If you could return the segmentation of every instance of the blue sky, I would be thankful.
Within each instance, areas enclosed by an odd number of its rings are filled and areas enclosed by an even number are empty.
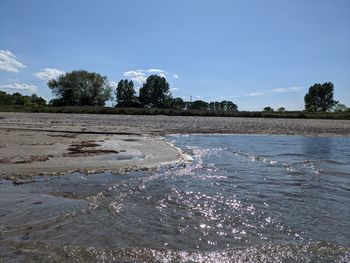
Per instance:
[[[200,99],[208,101],[219,100],[233,100],[241,110],[260,110],[267,105],[276,108],[283,106],[289,110],[303,110],[303,98],[311,84],[332,81],[335,86],[335,98],[350,107],[350,0],[240,0],[179,0],[175,1],[153,0],[101,0],[97,1],[77,0],[50,1],[46,0],[0,0],[0,89],[9,92],[19,91],[26,94],[36,93],[48,99],[53,97],[46,84],[48,78],[77,69],[84,69],[97,72],[108,77],[112,84],[123,78],[133,79],[138,87],[150,73],[165,74],[175,97],[181,97],[188,101],[191,95],[193,100]]]

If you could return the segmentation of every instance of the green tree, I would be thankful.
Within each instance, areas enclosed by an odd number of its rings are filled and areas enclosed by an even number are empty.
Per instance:
[[[45,106],[46,104],[46,100],[41,97],[40,98],[37,94],[33,94],[30,98],[30,102],[31,101],[33,105],[41,106]]]
[[[57,98],[61,105],[62,106],[68,105],[71,106],[104,106],[105,102],[111,98],[111,88],[108,82],[106,77],[94,72],[88,72],[84,70],[77,70],[66,74],[59,76],[57,80],[53,79],[49,80],[48,85],[52,92]]]
[[[238,106],[231,101],[223,101],[218,104],[219,107],[217,108],[223,111],[236,111],[238,110]]]
[[[61,100],[63,99],[51,99],[49,102],[49,106],[56,107],[64,106],[66,104]]]
[[[117,87],[116,92],[116,96],[117,102],[119,107],[130,107],[135,106],[136,99],[135,94],[136,93],[135,91],[133,82],[126,79],[124,80],[120,80]]]
[[[215,103],[214,102],[210,102],[208,105],[208,107],[210,111],[214,111],[215,109]]]
[[[13,99],[11,95],[6,93],[7,92],[1,91],[0,92],[0,105],[8,105],[15,104]]]
[[[304,99],[305,105],[305,109],[306,111],[317,112],[324,112],[329,110],[338,102],[333,99],[334,91],[334,87],[333,83],[329,82],[325,82],[327,83],[319,84],[317,83],[310,87],[308,92],[305,96]]]
[[[209,105],[207,102],[201,100],[197,100],[191,103],[191,107],[189,108],[196,110],[207,110]]]
[[[214,104],[214,110],[222,110],[222,107],[221,109],[222,104],[219,102],[215,101]]]
[[[35,94],[31,95],[32,96],[23,95],[18,92],[12,94],[7,94],[6,92],[0,91],[0,105],[19,105],[34,106],[32,105],[39,106],[46,105],[46,100],[41,97]]]
[[[227,101],[226,106],[226,111],[238,111],[238,106],[234,103],[231,101]]]
[[[169,85],[164,77],[163,77],[156,75],[152,75],[147,78],[146,83],[144,83],[142,89],[141,87],[139,97],[139,101],[144,107],[145,105],[159,107],[164,107],[164,105],[169,93]]]
[[[174,98],[168,97],[167,107],[172,108],[170,109],[183,110],[185,107],[185,103],[182,98]]]
[[[346,107],[346,105],[339,103],[337,103],[333,106],[332,111],[338,113],[350,111],[348,110],[350,109]]]
[[[277,109],[277,112],[281,113],[285,112],[285,108],[283,107],[281,107]]]
[[[263,111],[264,112],[274,112],[274,109],[269,106],[268,106],[264,108]]]
[[[17,92],[13,94],[12,95],[12,99],[13,97],[14,104],[19,105],[31,105],[31,101],[29,96],[24,96],[18,92]]]
[[[223,100],[225,101],[221,101],[220,104],[220,108],[222,111],[226,111],[227,107],[227,101]]]

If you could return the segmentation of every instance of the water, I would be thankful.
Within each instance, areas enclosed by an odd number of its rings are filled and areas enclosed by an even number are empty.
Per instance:
[[[15,186],[10,181],[0,180],[0,262],[60,261],[83,262],[295,262],[350,262],[350,137],[260,136],[172,136],[167,139],[193,156],[194,161],[190,164],[184,164],[154,172],[135,172],[119,175],[109,173],[90,175],[75,174],[59,177],[37,177],[33,182]]]

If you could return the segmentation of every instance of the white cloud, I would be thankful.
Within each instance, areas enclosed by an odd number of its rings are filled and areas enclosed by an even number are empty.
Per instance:
[[[56,69],[50,68],[46,68],[38,72],[33,74],[36,77],[42,80],[49,81],[47,80],[54,79],[65,73],[66,72]]]
[[[123,77],[124,76],[131,79],[136,85],[141,85],[146,81],[147,77],[144,71],[140,70],[135,70],[137,71],[128,71],[123,73]]]
[[[34,92],[32,93],[36,92],[37,88],[35,85],[33,85],[22,83],[14,83],[10,84],[6,84],[0,85],[0,89],[4,89],[9,90],[7,89],[14,90],[25,91]]]
[[[10,72],[18,72],[20,68],[21,69],[26,67],[26,66],[20,62],[16,60],[16,56],[14,54],[7,50],[0,50],[0,70],[2,70]]]
[[[149,70],[144,70],[145,72],[152,73],[167,73],[163,70],[159,69],[147,69]]]
[[[178,79],[180,77],[176,74],[173,74],[173,78]]]
[[[170,88],[171,93],[172,92],[175,92],[179,90],[179,88]]]
[[[270,94],[286,93],[297,92],[304,89],[301,87],[289,87],[287,88],[281,88],[271,89],[259,92],[255,92],[249,93],[245,96],[260,96]]]
[[[265,95],[265,93],[263,92],[255,92],[247,94],[247,96],[258,96]]]
[[[111,87],[115,89],[116,87],[117,89],[118,83],[114,81],[110,81],[109,84]]]
[[[166,78],[167,76],[167,72],[164,70],[159,69],[155,69],[151,68],[152,69],[143,69],[127,71],[123,73],[123,76],[131,79],[136,85],[136,86],[140,86],[144,83],[145,83],[148,76],[152,74],[156,74],[162,77]]]
[[[280,88],[272,89],[271,92],[274,93],[282,93],[297,92],[303,89],[302,87],[289,87],[287,88]]]

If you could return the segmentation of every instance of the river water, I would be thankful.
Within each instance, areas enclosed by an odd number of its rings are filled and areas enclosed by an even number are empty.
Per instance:
[[[153,172],[134,172],[118,175],[108,173],[91,175],[74,174],[60,177],[36,177],[34,182],[17,185],[5,180],[0,181],[0,262],[188,262],[350,262],[350,137],[266,136],[182,136],[167,136],[167,140],[193,157],[192,164],[182,163],[176,166]]]

